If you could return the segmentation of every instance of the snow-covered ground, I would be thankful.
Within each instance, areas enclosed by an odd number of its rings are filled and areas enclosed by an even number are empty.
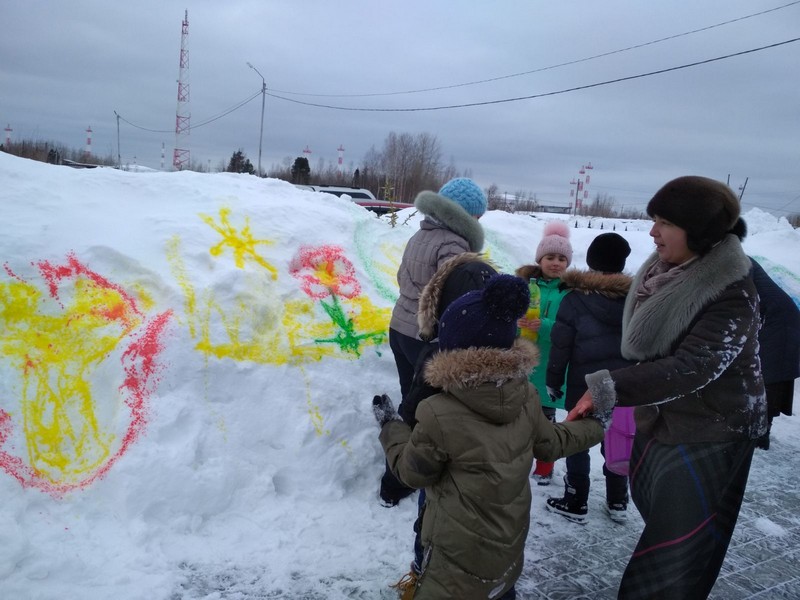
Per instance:
[[[383,461],[369,402],[375,392],[399,396],[396,373],[385,334],[397,290],[395,275],[405,242],[416,231],[419,218],[411,209],[401,212],[394,224],[340,198],[300,190],[285,182],[232,174],[122,172],[111,169],[76,170],[24,160],[0,153],[0,254],[3,266],[0,291],[0,599],[170,600],[200,598],[394,598],[388,586],[409,568],[415,502],[408,499],[392,510],[379,506],[377,492]],[[523,216],[489,211],[483,219],[489,257],[506,272],[530,261],[546,220],[560,217],[570,221],[575,267],[585,268],[585,249],[598,232],[615,229],[634,247],[627,266],[632,273],[652,250],[648,222],[591,219],[549,215]],[[770,214],[754,209],[744,215],[751,231],[744,246],[794,298],[800,298],[800,232]],[[542,552],[536,530],[565,530],[576,526],[543,511],[543,497],[554,488],[535,490],[528,558]],[[776,420],[775,439],[800,440],[797,417]],[[614,525],[595,510],[590,531],[614,537]],[[593,449],[594,494],[602,493],[599,452]],[[764,534],[781,533],[765,521]],[[759,471],[753,470],[751,486],[759,484]]]

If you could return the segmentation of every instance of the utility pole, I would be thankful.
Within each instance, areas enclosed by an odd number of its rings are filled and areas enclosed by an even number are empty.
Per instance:
[[[118,160],[117,165],[118,169],[121,169],[121,164],[120,141],[120,124],[119,126],[120,116],[115,110],[114,113],[116,115],[117,129],[117,136],[118,156]]]
[[[261,119],[259,143],[258,162],[258,176],[261,177],[263,176],[261,169],[262,146],[264,117],[265,105],[266,85],[264,77],[256,67],[249,62],[246,64],[257,73],[262,78],[262,87],[261,92],[262,96]]]
[[[739,187],[740,192],[739,197],[740,204],[749,178],[749,177],[746,177],[745,181],[743,185]]]
[[[743,185],[738,187],[738,189],[740,193],[738,198],[740,202],[740,204],[749,178],[747,176]],[[730,174],[728,174],[727,177],[726,181],[726,185],[730,187],[731,185],[730,178],[731,180]]]

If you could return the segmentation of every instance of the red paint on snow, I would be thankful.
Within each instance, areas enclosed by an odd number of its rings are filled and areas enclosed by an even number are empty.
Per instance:
[[[360,285],[355,275],[355,269],[351,261],[344,256],[342,247],[331,245],[326,245],[317,247],[302,246],[291,262],[289,271],[291,275],[300,280],[303,291],[312,298],[319,300],[334,294],[346,298],[352,298],[361,294]],[[319,272],[325,273],[321,279]]]

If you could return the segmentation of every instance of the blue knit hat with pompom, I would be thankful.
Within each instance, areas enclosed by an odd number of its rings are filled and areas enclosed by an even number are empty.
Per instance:
[[[456,178],[447,182],[439,191],[439,195],[443,196],[455,202],[467,211],[470,215],[480,217],[487,211],[487,199],[482,189],[472,180],[468,178]]]
[[[506,274],[491,276],[484,290],[473,290],[462,296],[450,304],[440,319],[439,328],[439,348],[443,350],[459,348],[480,347],[511,348],[517,335],[517,320],[525,314],[530,300],[528,285],[521,278]]]

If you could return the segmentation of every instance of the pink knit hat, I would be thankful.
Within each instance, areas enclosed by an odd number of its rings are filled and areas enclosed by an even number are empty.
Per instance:
[[[551,221],[544,226],[543,237],[537,248],[534,262],[539,263],[544,255],[551,254],[561,254],[567,258],[567,266],[571,265],[573,252],[569,239],[570,232],[567,224],[563,221]]]

